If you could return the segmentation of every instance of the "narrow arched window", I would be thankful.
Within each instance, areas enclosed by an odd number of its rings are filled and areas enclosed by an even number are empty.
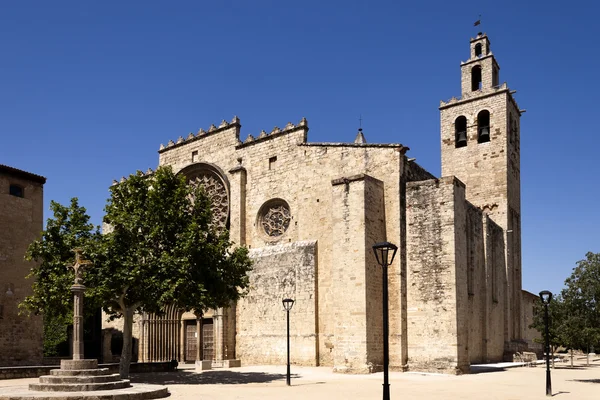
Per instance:
[[[482,87],[482,71],[480,66],[474,66],[471,71],[472,87],[472,91],[476,91],[481,89]]]
[[[475,45],[475,56],[479,58],[480,57],[482,56],[482,45],[483,44],[479,43]]]
[[[455,121],[455,147],[458,148],[467,146],[467,119],[463,116],[459,116]]]
[[[478,137],[478,143],[484,143],[490,141],[490,114],[488,110],[483,110],[477,115]]]

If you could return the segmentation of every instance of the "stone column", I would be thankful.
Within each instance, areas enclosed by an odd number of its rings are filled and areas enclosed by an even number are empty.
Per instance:
[[[71,286],[71,290],[74,294],[74,305],[73,328],[73,360],[84,360],[83,321],[83,304],[84,292],[86,288],[83,284],[75,284]]]
[[[82,283],[82,271],[84,267],[91,265],[91,262],[82,259],[81,254],[81,249],[75,248],[73,250],[75,254],[75,262],[73,266],[69,266],[68,268],[73,268],[75,273],[74,283],[71,287],[71,290],[74,294],[74,305],[73,328],[73,360],[84,360],[83,325],[83,304],[84,292],[86,288]]]
[[[223,308],[217,308],[213,315],[213,325],[214,333],[213,331],[214,343],[214,357],[215,361],[222,362],[224,353],[223,352],[224,341],[223,328]]]

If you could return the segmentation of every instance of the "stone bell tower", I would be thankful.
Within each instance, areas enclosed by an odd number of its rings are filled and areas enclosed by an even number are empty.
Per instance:
[[[482,32],[470,40],[470,58],[461,64],[461,97],[440,103],[441,121],[441,136],[442,176],[454,175],[466,184],[466,199],[482,210],[504,230],[506,279],[504,302],[504,338],[506,344],[522,338],[521,313],[521,217],[520,190],[520,117],[524,110],[520,110],[513,97],[514,91],[510,90],[506,83],[499,84],[499,66],[491,50],[488,36]]]

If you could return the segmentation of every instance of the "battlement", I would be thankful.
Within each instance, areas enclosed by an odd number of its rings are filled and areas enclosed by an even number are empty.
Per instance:
[[[465,92],[462,97],[453,97],[446,101],[440,101],[440,109],[444,107],[457,104],[463,102],[469,101],[487,95],[491,95],[499,93],[508,90],[508,86],[506,82],[502,84],[491,88],[483,88],[475,91],[469,92]]]
[[[245,140],[236,147],[236,149],[245,147],[254,144],[275,138],[276,137],[302,130],[304,131],[304,138],[303,142],[306,142],[306,134],[308,131],[308,124],[306,118],[302,118],[302,119],[296,126],[289,121],[282,130],[276,126],[268,133],[263,129],[256,138],[253,135],[249,134]]]
[[[138,170],[135,174],[139,176],[143,176],[147,177],[152,175],[155,172],[151,169],[153,168],[147,168],[149,169],[145,172]],[[127,178],[123,176],[119,181],[115,180],[114,179],[112,183],[111,187],[120,183],[124,183],[128,178]]]
[[[241,127],[240,120],[237,116],[234,116],[230,123],[225,120],[222,120],[218,127],[213,124],[212,123],[207,132],[204,129],[200,128],[198,132],[194,135],[191,131],[186,138],[179,136],[176,142],[169,140],[166,146],[163,144],[160,145],[158,153],[161,153],[171,149],[203,138],[209,136],[213,135],[231,128],[237,128],[238,130],[237,134],[239,140],[239,128]]]
[[[250,133],[242,143],[239,138],[239,129],[241,128],[240,119],[236,116],[229,122],[224,120],[216,127],[213,123],[206,132],[202,127],[196,134],[190,132],[187,137],[179,136],[178,141],[169,140],[167,145],[161,144],[158,152],[161,153],[204,138],[234,128],[236,129],[236,137],[238,141],[238,148],[264,141],[300,130],[304,130],[304,141],[306,141],[306,134],[308,131],[308,124],[305,117],[296,125],[288,122],[283,129],[276,126],[268,133],[263,129],[256,138]]]

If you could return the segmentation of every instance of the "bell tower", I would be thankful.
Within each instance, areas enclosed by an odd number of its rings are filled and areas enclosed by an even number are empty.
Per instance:
[[[506,292],[504,298],[504,331],[505,343],[522,338],[521,313],[521,231],[520,182],[520,118],[522,113],[513,97],[516,92],[509,89],[506,83],[499,84],[499,66],[491,49],[488,36],[481,32],[470,40],[470,58],[461,64],[461,97],[440,102],[441,124],[441,135],[442,177],[456,175],[466,186],[466,199],[485,213],[504,230],[506,270]]]

